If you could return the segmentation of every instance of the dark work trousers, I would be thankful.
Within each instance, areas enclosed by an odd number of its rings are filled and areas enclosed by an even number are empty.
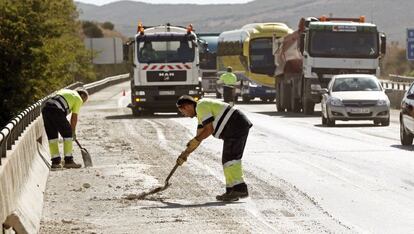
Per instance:
[[[234,86],[230,85],[223,85],[223,98],[224,102],[228,103],[230,102],[234,102],[235,96],[235,90]]]
[[[230,118],[226,126],[224,127],[223,132],[220,137],[224,141],[223,145],[222,162],[225,176],[226,180],[226,192],[234,191],[247,192],[247,186],[243,178],[242,164],[241,160],[243,156],[244,151],[250,128],[252,127],[252,124],[243,113],[236,109]]]
[[[72,131],[70,123],[69,123],[64,112],[58,108],[53,106],[48,106],[46,105],[42,110],[42,114],[45,128],[47,136],[49,140],[56,139],[58,138],[58,132],[64,138],[71,138],[72,136]]]

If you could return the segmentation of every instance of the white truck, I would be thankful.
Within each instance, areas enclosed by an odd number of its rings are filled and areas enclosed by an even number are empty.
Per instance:
[[[365,17],[361,16],[360,18],[330,18],[324,17],[318,18],[312,17],[300,19],[298,30],[279,39],[273,38],[273,52],[275,55],[275,63],[276,67],[275,74],[277,78],[276,89],[276,106],[278,111],[287,111],[300,112],[301,110],[306,114],[313,114],[315,103],[320,103],[321,99],[320,90],[326,87],[333,75],[338,74],[349,74],[351,73],[380,75],[380,59],[385,54],[386,42],[386,38],[384,34],[379,32],[376,25],[365,22]]]
[[[199,77],[199,55],[197,43],[197,37],[190,24],[187,28],[178,26],[164,25],[149,27],[144,27],[140,24],[138,27],[136,36],[132,42],[128,43],[128,49],[131,55],[128,59],[132,66],[130,70],[131,82],[131,104],[128,106],[132,109],[133,115],[153,114],[155,112],[177,112],[175,101],[182,95],[190,95],[196,99],[200,98],[202,93],[201,84],[201,80]]]

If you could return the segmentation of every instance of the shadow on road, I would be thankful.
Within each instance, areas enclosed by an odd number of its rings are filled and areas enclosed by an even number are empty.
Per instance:
[[[349,124],[343,123],[345,124],[334,124],[336,125],[331,127],[324,125],[320,124],[316,124],[314,125],[315,127],[328,128],[349,128],[366,127],[387,127],[389,126],[385,126],[370,124],[363,123],[361,124],[357,124],[351,123],[353,124]]]
[[[161,201],[162,203],[166,205],[166,206],[161,207],[159,206],[154,206],[143,208],[144,209],[155,209],[153,208],[160,209],[167,209],[186,208],[191,208],[210,207],[225,206],[229,204],[233,204],[242,203],[244,202],[221,202],[219,201],[202,203],[198,204],[185,204],[175,203],[171,202]]]
[[[391,145],[391,147],[404,150],[409,151],[414,151],[414,145],[405,146],[403,145]]]
[[[110,116],[106,116],[105,119],[111,120],[124,119],[158,119],[173,118],[184,117],[184,116],[176,114],[164,113],[160,114],[155,114],[151,115],[151,114],[140,116],[135,116],[131,114],[115,115]]]
[[[298,117],[303,118],[316,117],[321,116],[321,112],[319,111],[315,111],[314,114],[310,115],[306,115],[302,113],[287,112],[269,111],[262,111],[264,112],[258,111],[260,112],[253,112],[255,113],[262,114],[270,116],[277,116],[285,118],[296,118]]]

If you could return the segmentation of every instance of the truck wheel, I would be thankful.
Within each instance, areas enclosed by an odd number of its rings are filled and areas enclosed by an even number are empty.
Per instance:
[[[133,116],[139,117],[137,116],[142,116],[142,111],[141,111],[137,109],[133,108],[132,111]]]
[[[315,104],[311,101],[304,101],[303,110],[304,114],[308,115],[312,115],[314,112],[314,106]]]
[[[267,102],[268,100],[268,98],[262,97],[259,99],[263,102]]]
[[[295,98],[293,98],[292,101],[291,105],[292,107],[292,111],[296,113],[299,113],[301,109],[301,107],[299,99]]]
[[[245,95],[242,96],[242,101],[245,102],[245,103],[250,102],[251,98],[249,96]]]

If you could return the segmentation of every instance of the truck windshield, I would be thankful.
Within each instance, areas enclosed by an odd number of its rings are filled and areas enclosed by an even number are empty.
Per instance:
[[[313,31],[310,33],[309,52],[311,56],[326,57],[351,58],[377,58],[379,55],[379,51],[378,38],[377,33],[373,32],[339,32],[317,31]]]
[[[195,47],[194,43],[190,40],[185,40],[151,41],[145,40],[147,41],[140,41],[137,46],[138,52],[137,54],[139,63],[180,63],[193,62],[195,57]]]
[[[261,38],[259,39],[254,39],[250,41],[250,68],[251,72],[256,73],[262,74],[273,75],[275,68],[274,61],[274,57],[272,53],[272,38]]]
[[[201,36],[199,37],[200,41],[199,44],[200,44],[199,48],[200,60],[200,68],[203,69],[216,69],[216,57],[218,40],[218,36]]]

